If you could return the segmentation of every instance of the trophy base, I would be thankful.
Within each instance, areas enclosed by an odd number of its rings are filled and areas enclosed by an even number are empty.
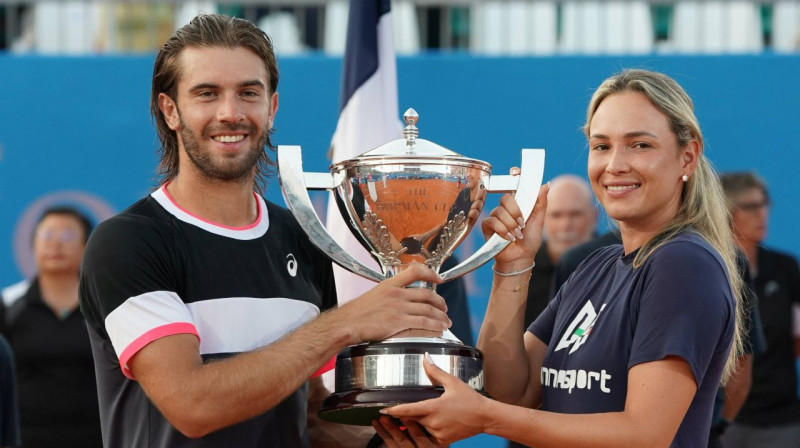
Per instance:
[[[380,342],[366,343],[348,347],[337,356],[336,367],[336,392],[326,398],[319,413],[321,419],[337,423],[368,426],[374,420],[380,417],[379,410],[391,406],[437,398],[444,392],[442,387],[433,385],[424,370],[423,362],[424,354],[429,353],[434,363],[450,374],[456,376],[483,395],[483,381],[482,355],[478,349],[464,345],[459,342],[440,338],[414,337],[399,337]]]
[[[370,426],[372,421],[378,419],[382,414],[378,413],[382,409],[404,403],[408,403],[437,398],[444,392],[444,388],[428,386],[426,387],[396,387],[361,390],[352,390],[333,394],[326,398],[318,415],[323,420],[335,423],[366,426]]]

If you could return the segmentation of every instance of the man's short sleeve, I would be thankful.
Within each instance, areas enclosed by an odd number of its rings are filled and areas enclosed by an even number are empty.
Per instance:
[[[729,350],[733,334],[734,304],[726,273],[721,261],[706,248],[694,242],[678,241],[669,243],[654,253],[649,263],[641,268],[648,271],[644,273],[640,300],[631,306],[640,308],[632,313],[636,318],[629,368],[641,363],[659,360],[669,356],[677,356],[685,360],[690,366],[699,386],[714,354],[722,350]]]
[[[133,355],[150,342],[165,336],[184,333],[198,334],[191,315],[177,292],[176,257],[172,254],[166,241],[169,237],[168,229],[159,227],[149,221],[128,216],[114,218],[101,224],[93,233],[87,245],[82,266],[80,292],[81,308],[89,326],[102,335],[107,335],[118,358],[124,374],[132,379],[126,363]]]

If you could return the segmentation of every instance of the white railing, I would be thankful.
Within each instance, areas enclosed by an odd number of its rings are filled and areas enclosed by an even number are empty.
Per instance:
[[[481,0],[392,0],[396,48],[401,55],[430,50],[457,50],[489,55],[614,54],[639,54],[662,53],[701,54],[757,53],[767,51],[800,53],[800,0],[778,0],[770,2],[739,0],[676,0],[669,2],[650,0]],[[214,1],[98,0],[16,1],[0,0],[1,25],[0,43],[6,50],[17,53],[62,54],[117,54],[155,51],[172,32],[200,11],[229,13],[255,22],[272,35],[278,54],[299,54],[316,51],[337,55],[344,51],[348,4],[347,0],[264,0]]]

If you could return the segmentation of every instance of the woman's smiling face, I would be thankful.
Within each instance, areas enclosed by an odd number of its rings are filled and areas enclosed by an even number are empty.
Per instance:
[[[629,91],[609,95],[598,106],[590,122],[588,138],[589,142],[588,175],[594,193],[610,217],[629,227],[650,231],[662,229],[677,213],[680,206],[684,174],[691,175],[694,167],[690,162],[696,157],[690,147],[680,147],[666,115],[656,108],[644,93]]]

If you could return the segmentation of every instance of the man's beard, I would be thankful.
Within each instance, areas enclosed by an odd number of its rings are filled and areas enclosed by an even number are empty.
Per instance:
[[[268,140],[269,132],[266,125],[262,134],[255,144],[249,148],[242,159],[227,159],[215,160],[211,152],[202,148],[200,139],[194,131],[186,125],[179,113],[181,125],[181,135],[185,150],[189,158],[202,175],[208,179],[226,181],[245,181],[252,175],[253,168],[264,155],[264,149]],[[244,124],[229,125],[221,124],[203,130],[203,138],[207,138],[212,132],[225,131],[244,131],[253,136],[256,131],[255,125]]]

